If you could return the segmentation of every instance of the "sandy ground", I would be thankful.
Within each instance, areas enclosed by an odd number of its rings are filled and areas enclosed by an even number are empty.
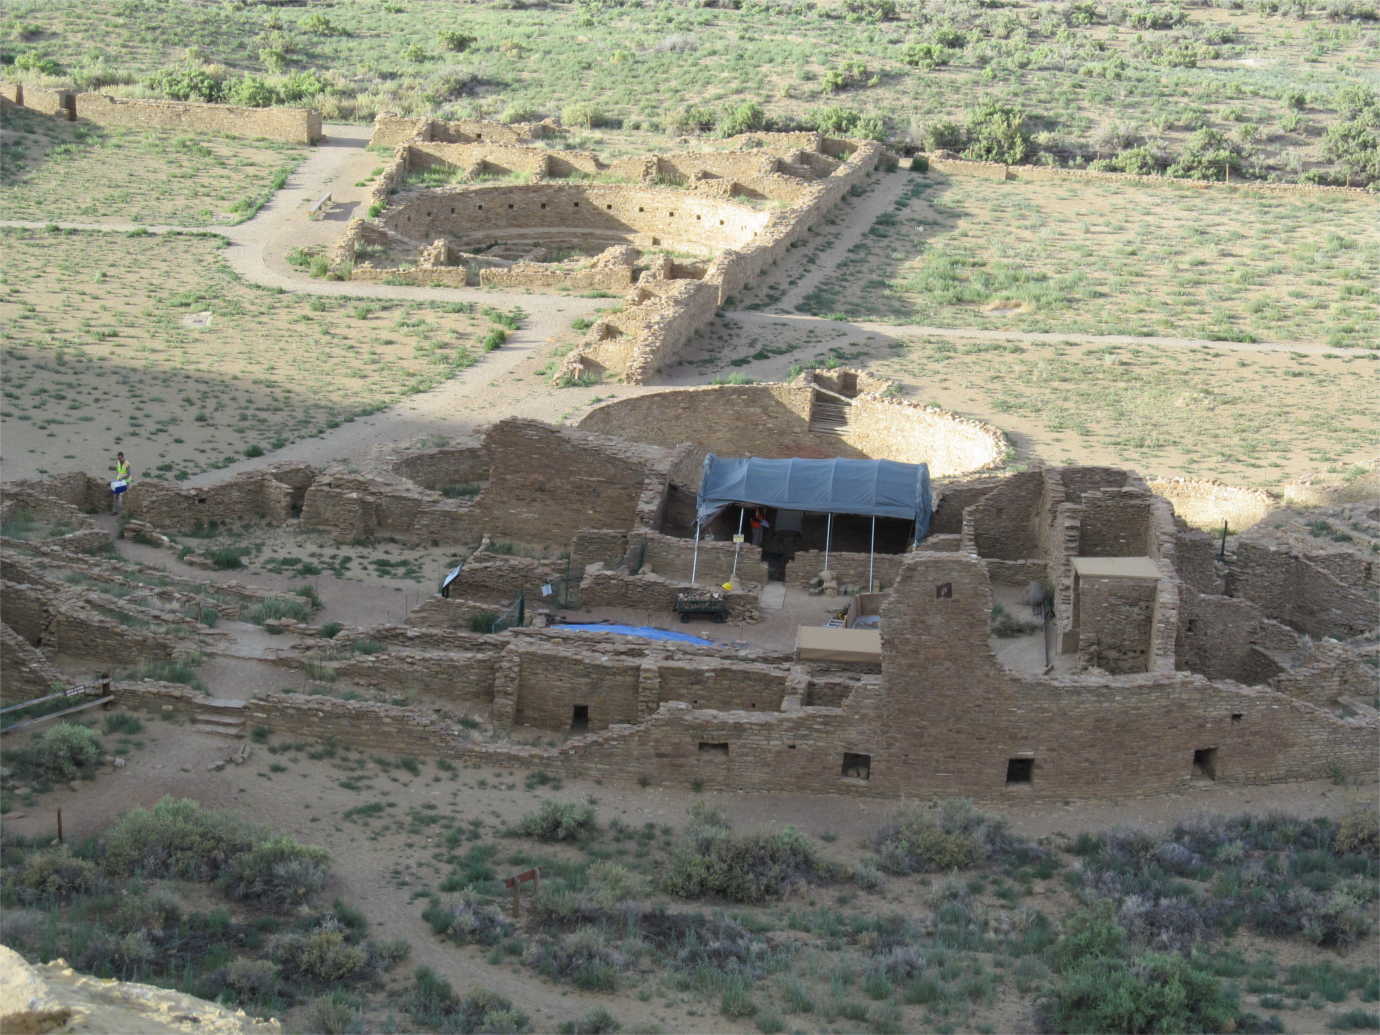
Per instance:
[[[392,832],[376,836],[340,819],[341,812],[384,794],[401,817],[412,807],[430,803],[465,821],[477,818],[498,829],[535,808],[538,798],[522,787],[522,772],[464,770],[450,778],[426,761],[419,777],[391,768],[364,794],[340,787],[341,772],[329,762],[298,761],[277,775],[267,769],[275,758],[257,743],[247,764],[210,772],[207,767],[237,752],[242,742],[197,733],[177,723],[153,720],[139,738],[147,746],[131,755],[127,767],[102,774],[95,782],[54,790],[35,805],[5,817],[7,830],[30,837],[53,833],[61,809],[65,834],[71,841],[98,833],[112,817],[133,806],[150,806],[165,795],[193,798],[207,807],[232,809],[302,841],[322,845],[332,853],[336,882],[328,891],[367,913],[373,938],[408,940],[413,954],[393,975],[392,986],[400,987],[416,965],[430,966],[459,988],[485,986],[514,1000],[532,1016],[535,1030],[546,1031],[596,1006],[607,1006],[628,1030],[657,1024],[667,1031],[751,1031],[753,1025],[720,1017],[714,1004],[683,997],[660,997],[646,1003],[632,996],[585,993],[550,983],[513,964],[491,965],[480,951],[440,943],[422,920],[414,891],[436,884],[445,871],[429,861],[437,843],[431,837]],[[1275,810],[1306,816],[1338,816],[1358,802],[1374,801],[1374,786],[1339,788],[1323,781],[1258,787],[1195,784],[1187,793],[1126,801],[1086,799],[1036,805],[1017,799],[982,803],[985,809],[1005,816],[1017,832],[1030,837],[1068,837],[1121,825],[1160,831],[1189,816]],[[740,829],[778,829],[787,825],[830,840],[829,852],[844,860],[891,813],[896,803],[840,796],[695,793],[688,789],[570,780],[553,796],[562,801],[595,801],[601,822],[617,818],[636,827],[648,822],[681,826],[691,805],[700,802],[722,810]],[[1016,996],[993,1005],[988,1022],[1027,1028],[1026,1006]],[[917,888],[896,881],[874,905],[879,912],[916,904]],[[1063,894],[1053,881],[1041,894],[1053,901]],[[1349,965],[1364,965],[1353,951]]]
[[[247,766],[208,769],[240,745],[156,720],[127,766],[71,790],[62,787],[5,819],[7,830],[34,835],[52,832],[57,808],[71,839],[97,833],[119,811],[173,794],[252,815],[275,829],[332,850],[339,882],[332,891],[370,916],[374,937],[407,939],[414,953],[397,977],[429,965],[462,989],[482,985],[507,996],[532,1015],[536,1030],[547,1031],[596,1005],[609,1005],[628,1031],[656,1025],[670,1031],[745,1031],[752,1025],[719,1017],[715,1005],[682,996],[614,997],[585,994],[548,983],[513,965],[490,965],[478,951],[442,945],[422,921],[414,893],[439,879],[427,837],[396,834],[365,838],[339,815],[364,799],[341,785],[331,764],[297,760],[286,773],[271,773],[266,748],[257,745]],[[285,263],[287,249],[331,241],[358,205],[364,191],[351,186],[380,161],[362,149],[365,130],[331,125],[327,145],[317,149],[256,219],[227,231],[231,267],[250,282],[313,294],[371,298],[479,301],[501,307],[520,305],[531,315],[508,346],[439,388],[331,432],[190,480],[198,485],[284,458],[314,462],[363,456],[381,443],[436,433],[453,436],[507,414],[557,421],[576,418],[597,399],[646,391],[615,386],[554,390],[537,374],[552,344],[571,339],[570,322],[607,302],[566,297],[311,281]],[[1357,801],[1374,802],[1375,788],[1312,783],[1255,787],[1195,784],[1183,793],[1129,801],[1089,798],[1039,805],[1014,795],[988,804],[1028,836],[1070,835],[1120,824],[1162,829],[1193,813],[1273,810],[1335,817]],[[845,859],[894,807],[894,803],[839,796],[696,794],[689,789],[566,781],[560,800],[597,799],[601,819],[681,825],[690,805],[702,801],[723,809],[741,828],[793,826],[826,836]],[[382,789],[400,810],[432,802],[458,818],[480,818],[497,827],[531,810],[536,799],[521,787],[522,774],[466,770],[451,779],[427,761],[416,778],[394,768],[381,775]],[[738,312],[700,339],[702,365],[678,370],[671,383],[700,383],[725,365],[743,329],[783,338],[812,336],[819,342],[864,345],[880,360],[897,334],[942,334],[984,340],[1009,340],[994,332],[856,325],[756,312]],[[428,581],[342,578],[324,573],[311,579],[327,605],[319,618],[360,626],[398,620],[433,588]],[[277,674],[265,661],[287,645],[252,628],[224,622],[224,648],[206,664],[214,693],[248,690]],[[287,591],[304,582],[292,576],[189,570],[167,552],[121,542],[122,555],[213,582],[234,580]],[[807,610],[828,608],[817,598],[792,599],[759,630],[764,642],[786,644]],[[998,419],[1032,457],[1050,449],[1037,423]],[[1023,1003],[1004,999],[987,1018],[993,1030],[1009,1031],[1029,1023]],[[822,263],[808,275],[816,284],[858,239],[852,228],[824,249]],[[1165,348],[1213,348],[1228,353],[1269,353],[1271,348],[1171,339]],[[966,412],[980,413],[982,400],[976,390],[926,397]],[[304,207],[329,189],[338,205],[328,220],[307,222]],[[753,376],[780,376],[789,357],[731,369]],[[12,454],[26,455],[7,441],[4,477],[33,473]],[[890,180],[862,200],[878,211],[888,203]],[[1078,457],[1085,462],[1114,462],[1117,457],[1086,449]],[[670,626],[718,638],[723,626]],[[626,618],[668,624],[665,617],[629,613]],[[1088,348],[1109,344],[1092,336]]]

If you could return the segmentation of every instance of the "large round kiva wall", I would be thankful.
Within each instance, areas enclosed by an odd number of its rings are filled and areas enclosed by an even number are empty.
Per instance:
[[[944,411],[872,395],[861,395],[843,403],[834,396],[816,392],[810,384],[795,383],[736,386],[712,386],[652,392],[602,404],[580,421],[579,428],[671,449],[690,442],[698,451],[734,456],[830,458],[843,457],[884,459],[928,464],[933,477],[953,476],[1001,466],[1007,451],[1005,436],[994,426]]]
[[[410,240],[427,241],[442,237],[466,252],[517,239],[527,242],[628,244],[687,251],[705,255],[747,245],[769,218],[770,212],[730,201],[700,197],[672,188],[551,184],[425,190],[398,200],[379,217],[383,225]]]

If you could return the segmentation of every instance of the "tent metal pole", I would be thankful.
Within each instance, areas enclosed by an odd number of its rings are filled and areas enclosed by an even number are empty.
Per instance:
[[[740,507],[740,518],[735,545],[735,551],[732,570],[729,581],[732,584],[736,578],[736,571],[742,544],[745,509]]]
[[[693,586],[696,583],[698,556],[701,526],[700,522],[697,517],[695,525],[694,548],[692,559],[692,563],[691,582]]]
[[[876,527],[876,515],[874,514],[871,521],[871,538],[869,560],[869,592],[875,592],[874,573],[875,549]]]
[[[826,516],[826,545],[824,563],[824,572],[828,573],[831,546],[832,524],[832,512]]]

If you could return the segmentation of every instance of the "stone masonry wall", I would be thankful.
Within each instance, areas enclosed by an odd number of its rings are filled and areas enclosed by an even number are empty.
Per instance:
[[[257,108],[226,105],[114,97],[96,93],[77,93],[75,99],[77,118],[101,124],[146,129],[169,129],[187,132],[267,138],[304,144],[315,144],[323,138],[320,112],[307,108]]]
[[[491,427],[484,444],[492,460],[490,481],[473,503],[472,526],[484,532],[523,543],[556,545],[563,549],[582,528],[624,529],[636,527],[649,479],[664,478],[673,456],[664,451],[572,429],[561,429],[527,420],[507,419]]]
[[[1268,616],[1315,637],[1360,635],[1374,628],[1378,621],[1375,583],[1345,584],[1319,564],[1296,552],[1243,540],[1237,543],[1228,568],[1227,595],[1252,600]]]
[[[6,99],[41,113],[137,129],[169,129],[187,132],[266,138],[313,145],[322,138],[321,117],[317,110],[304,108],[259,108],[111,96],[92,92],[53,91],[22,84],[5,83],[0,86]]]

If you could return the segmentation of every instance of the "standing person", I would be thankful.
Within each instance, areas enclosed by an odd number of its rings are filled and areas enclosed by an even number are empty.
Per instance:
[[[120,513],[122,509],[122,496],[127,490],[131,475],[130,469],[123,452],[117,452],[115,464],[115,478],[110,485],[113,497],[112,506],[112,513]]]

